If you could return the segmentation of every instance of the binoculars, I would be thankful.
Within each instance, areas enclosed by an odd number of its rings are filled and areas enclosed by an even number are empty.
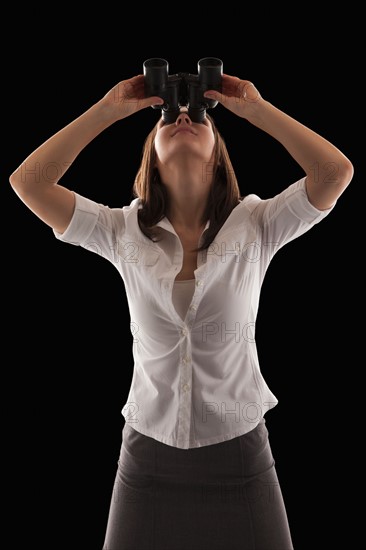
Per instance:
[[[174,123],[180,113],[180,107],[185,106],[188,108],[188,114],[193,122],[202,122],[205,117],[207,108],[213,108],[217,105],[217,101],[203,96],[204,92],[208,90],[215,90],[221,92],[221,84],[223,68],[223,63],[220,59],[207,57],[198,60],[198,74],[180,73],[169,75],[169,66],[167,60],[160,58],[152,58],[145,60],[143,64],[144,84],[144,91],[145,97],[158,96],[164,100],[164,104],[160,105],[153,105],[153,109],[161,109],[164,122],[169,123]]]

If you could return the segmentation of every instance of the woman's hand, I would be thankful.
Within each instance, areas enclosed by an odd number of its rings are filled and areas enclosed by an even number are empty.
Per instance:
[[[115,86],[103,97],[101,101],[107,108],[110,114],[116,121],[127,117],[147,107],[158,104],[163,104],[164,102],[161,98],[154,96],[147,98],[144,95],[144,75],[138,75],[129,79],[121,81]]]
[[[222,93],[213,90],[209,90],[204,93],[205,97],[216,100],[225,107],[237,115],[246,119],[250,119],[250,115],[255,111],[256,104],[263,100],[259,92],[255,87],[253,83],[247,80],[242,80],[236,77],[224,74],[222,76]]]

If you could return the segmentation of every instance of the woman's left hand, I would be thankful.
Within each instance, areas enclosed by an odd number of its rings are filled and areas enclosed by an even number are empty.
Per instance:
[[[247,119],[249,119],[251,114],[254,112],[256,106],[262,99],[261,95],[252,82],[247,80],[242,80],[236,77],[224,74],[222,76],[222,91],[221,93],[214,90],[207,90],[204,94],[205,97],[216,100],[225,107],[240,117]]]

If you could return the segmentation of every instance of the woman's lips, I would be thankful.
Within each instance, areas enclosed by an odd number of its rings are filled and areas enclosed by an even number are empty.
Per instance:
[[[192,129],[188,128],[178,128],[178,129],[174,131],[171,137],[175,136],[177,133],[182,132],[186,132],[190,133],[194,135],[196,135],[194,131]]]

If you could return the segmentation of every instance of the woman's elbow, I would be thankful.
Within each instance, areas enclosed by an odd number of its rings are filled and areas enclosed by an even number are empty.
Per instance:
[[[354,175],[354,167],[352,163],[348,158],[344,160],[341,172],[341,177],[344,183],[345,188],[352,180]]]
[[[333,165],[331,167],[327,167],[328,169],[324,177],[325,188],[330,192],[335,194],[335,198],[338,198],[349,185],[353,178],[354,172],[354,168],[352,163],[347,157],[343,156],[336,161],[338,162],[330,163]]]

